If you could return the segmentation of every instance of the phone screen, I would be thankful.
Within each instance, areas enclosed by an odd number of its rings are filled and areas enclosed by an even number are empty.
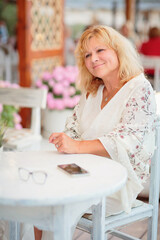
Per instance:
[[[66,164],[58,165],[58,167],[64,171],[72,176],[87,175],[89,174],[89,172],[81,167],[74,163],[70,163],[72,164]]]

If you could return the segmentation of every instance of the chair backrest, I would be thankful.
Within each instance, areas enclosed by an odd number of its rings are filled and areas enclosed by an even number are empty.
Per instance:
[[[156,148],[153,156],[151,162],[151,169],[150,182],[149,199],[149,203],[153,205],[154,207],[156,206],[158,207],[159,192],[160,176],[160,118],[159,116],[155,124],[156,132],[156,141],[155,139],[156,144]]]
[[[9,105],[21,107],[25,107],[32,108],[31,125],[32,132],[36,134],[40,134],[41,124],[40,109],[42,109],[46,107],[47,91],[46,89],[39,89],[25,88],[22,87],[18,88],[0,88],[0,103],[5,105]]]
[[[156,103],[157,107],[157,111],[156,111],[159,116],[160,114],[160,92],[155,92]]]
[[[141,54],[140,56],[143,67],[147,69],[147,68],[150,69],[154,69],[155,71],[154,76],[154,80],[153,84],[154,88],[156,91],[160,91],[160,57],[149,56],[143,55]]]

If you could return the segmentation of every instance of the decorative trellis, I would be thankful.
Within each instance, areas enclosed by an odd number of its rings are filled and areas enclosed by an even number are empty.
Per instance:
[[[48,72],[52,72],[54,67],[62,64],[62,60],[60,56],[56,56],[54,57],[50,57],[41,59],[37,59],[32,61],[32,67],[31,72],[32,84],[35,85],[35,81],[41,77],[42,73],[48,71]]]
[[[63,5],[61,0],[29,0],[32,2],[31,13],[30,11],[31,19],[31,34],[32,40],[31,47],[32,51],[47,50],[52,50],[57,49],[62,47],[62,33],[63,29],[62,25],[63,11]]]

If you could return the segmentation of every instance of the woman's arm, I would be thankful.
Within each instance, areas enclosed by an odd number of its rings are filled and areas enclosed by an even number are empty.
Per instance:
[[[125,107],[120,121],[110,133],[102,135],[99,139],[113,160],[115,160],[119,162],[127,168],[129,176],[133,175],[133,170],[136,175],[141,182],[145,182],[149,175],[149,166],[150,160],[153,155],[155,147],[155,133],[154,122],[156,118],[156,106],[154,93],[152,88],[148,81],[145,81],[143,85],[136,87],[134,91],[131,95],[127,102],[125,103]]]
[[[79,153],[94,154],[96,155],[110,157],[108,153],[100,141],[100,140],[97,139],[93,140],[82,140],[84,141],[75,140],[71,138],[64,133],[54,133],[50,136],[49,141],[54,144],[59,152],[68,153],[75,153],[75,154]]]

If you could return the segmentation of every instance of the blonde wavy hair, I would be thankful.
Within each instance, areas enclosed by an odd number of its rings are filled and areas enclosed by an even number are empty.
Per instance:
[[[116,52],[119,62],[119,77],[123,84],[144,71],[142,66],[140,63],[139,55],[138,53],[130,41],[123,36],[118,32],[112,28],[107,26],[99,25],[97,26],[92,26],[85,31],[83,33],[78,42],[75,52],[76,61],[79,69],[78,86],[81,90],[95,95],[97,91],[99,86],[103,83],[102,79],[96,77],[91,74],[88,70],[85,65],[85,52],[87,51],[90,38],[95,37],[102,42],[107,46],[111,48]]]

